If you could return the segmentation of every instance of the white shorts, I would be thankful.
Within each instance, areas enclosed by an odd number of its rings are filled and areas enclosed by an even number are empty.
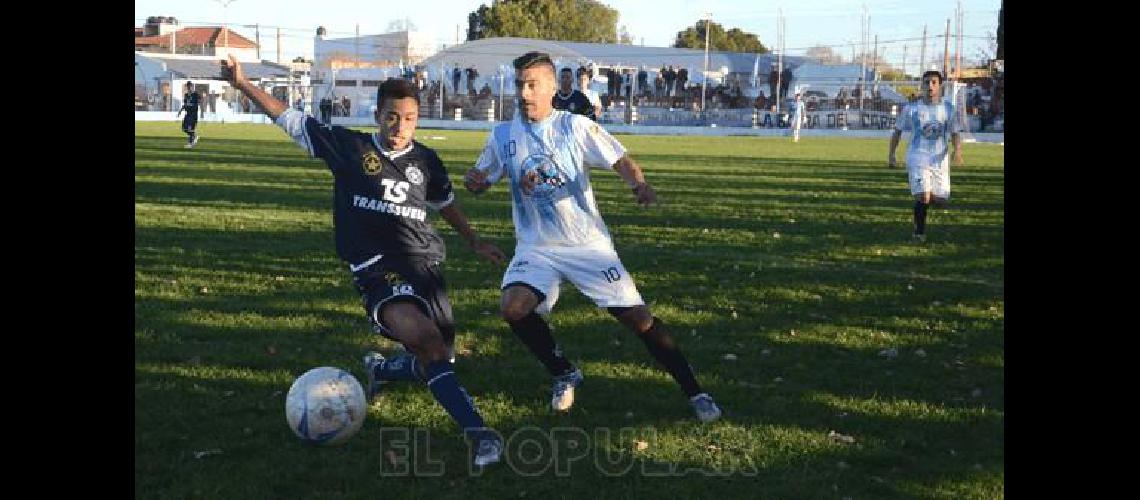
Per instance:
[[[603,239],[596,243],[571,247],[518,247],[503,277],[501,288],[505,289],[512,284],[523,283],[546,295],[535,311],[541,314],[549,313],[558,299],[560,285],[563,279],[569,280],[584,295],[593,300],[598,307],[629,307],[643,305],[644,301],[609,240]]]
[[[942,199],[950,199],[950,182],[948,158],[944,157],[939,164],[932,164],[929,158],[908,156],[907,161],[907,169],[910,188],[912,196],[930,191],[934,197]]]

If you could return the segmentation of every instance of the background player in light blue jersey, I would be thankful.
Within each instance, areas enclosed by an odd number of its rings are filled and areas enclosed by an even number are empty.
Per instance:
[[[571,364],[554,341],[548,323],[538,314],[549,312],[557,300],[561,281],[568,280],[599,307],[603,307],[644,342],[649,351],[680,385],[701,422],[716,420],[722,413],[711,397],[700,389],[691,368],[662,321],[652,315],[615,250],[607,228],[597,209],[586,166],[614,170],[632,189],[639,204],[650,205],[657,197],[637,164],[627,154],[623,146],[600,126],[584,116],[553,109],[551,99],[555,91],[555,68],[547,53],[530,52],[514,60],[520,112],[512,121],[496,125],[476,165],[465,176],[465,187],[479,194],[505,175],[509,180],[517,247],[502,281],[501,314],[516,335],[545,366],[554,379],[551,404],[554,411],[567,411],[574,402],[574,390],[583,381],[582,372]]]
[[[896,128],[890,139],[888,167],[897,167],[895,152],[903,131],[911,132],[906,159],[909,183],[914,200],[914,240],[925,241],[925,226],[927,210],[932,202],[940,207],[945,205],[950,195],[949,160],[948,156],[949,150],[946,137],[949,133],[954,151],[954,162],[958,167],[962,164],[960,132],[962,128],[953,103],[941,99],[943,78],[940,72],[931,70],[923,74],[922,84],[923,98],[906,106],[896,122]]]
[[[805,120],[805,106],[802,98],[801,91],[798,87],[795,94],[792,110],[791,123],[793,132],[794,142],[799,142],[800,130],[802,125]]]

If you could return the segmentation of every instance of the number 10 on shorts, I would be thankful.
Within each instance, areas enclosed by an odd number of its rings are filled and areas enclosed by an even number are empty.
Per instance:
[[[602,271],[601,271],[608,283],[612,283],[621,280],[621,275],[615,266]]]

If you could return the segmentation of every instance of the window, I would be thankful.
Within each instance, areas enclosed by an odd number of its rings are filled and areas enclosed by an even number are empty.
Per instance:
[[[357,80],[335,80],[335,86],[342,87],[357,87]]]

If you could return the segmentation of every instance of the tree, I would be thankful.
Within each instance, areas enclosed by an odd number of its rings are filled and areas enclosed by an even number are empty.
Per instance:
[[[719,51],[757,53],[768,53],[769,49],[763,45],[755,34],[745,32],[735,27],[726,32],[721,24],[711,22],[711,36],[709,40],[709,49]],[[695,24],[678,33],[673,47],[682,48],[705,49],[706,20],[701,19]]]
[[[469,14],[468,18],[469,26],[467,32],[467,41],[482,39],[487,37],[486,33],[487,29],[486,23],[490,16],[490,8],[483,4],[474,11]]]
[[[815,60],[822,64],[832,65],[841,64],[844,62],[842,56],[834,51],[831,47],[819,45],[808,48],[804,56]]]
[[[468,15],[468,41],[494,37],[517,37],[569,41],[604,43],[612,43],[619,38],[615,28],[619,12],[595,0],[500,0],[488,7],[485,3]]]

